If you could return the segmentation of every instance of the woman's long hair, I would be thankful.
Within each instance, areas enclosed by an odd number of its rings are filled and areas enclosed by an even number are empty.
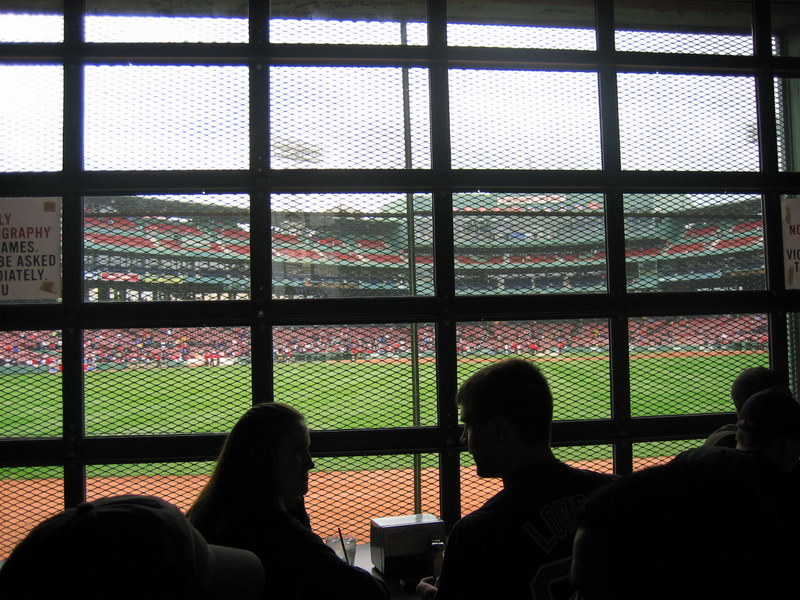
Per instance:
[[[281,441],[293,425],[304,421],[303,414],[286,404],[270,402],[255,405],[240,418],[231,431],[221,451],[211,478],[187,513],[190,520],[206,536],[212,535],[238,516],[252,515],[257,511],[277,505],[279,497],[279,484],[277,474],[277,460]]]

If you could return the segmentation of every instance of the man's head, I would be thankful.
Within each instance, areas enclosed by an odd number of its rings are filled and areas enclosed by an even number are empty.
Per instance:
[[[591,496],[579,514],[573,553],[571,579],[580,600],[673,600],[677,598],[724,598],[728,599],[783,598],[792,560],[789,550],[793,541],[783,537],[785,530],[758,492],[731,473],[713,467],[683,463],[671,463],[635,473],[603,487]]]
[[[745,402],[753,395],[758,392],[769,389],[774,389],[790,395],[788,379],[784,374],[769,368],[759,366],[745,369],[736,377],[731,387],[731,395],[737,414],[739,414]]]
[[[546,380],[538,368],[529,362],[519,359],[506,359],[481,369],[468,378],[459,389],[456,400],[461,409],[461,418],[465,425],[464,440],[475,459],[479,476],[496,477],[505,475],[509,469],[516,467],[515,458],[524,456],[531,449],[549,448],[553,406],[552,396]]]
[[[769,389],[754,394],[745,402],[740,411],[737,430],[737,449],[761,453],[787,470],[796,467],[800,452],[800,406],[794,398],[782,392]]]
[[[134,599],[145,598],[195,599],[259,599],[264,585],[263,568],[257,556],[248,551],[209,544],[176,507],[158,498],[149,496],[118,496],[84,503],[60,513],[40,523],[17,545],[0,572],[0,593],[3,597],[34,598]]]

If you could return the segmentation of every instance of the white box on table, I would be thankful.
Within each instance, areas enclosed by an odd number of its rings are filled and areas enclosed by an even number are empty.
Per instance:
[[[370,530],[370,544],[372,564],[385,575],[392,577],[424,576],[433,574],[431,542],[444,542],[446,534],[444,522],[432,514],[422,513],[410,515],[377,518],[371,519]]]

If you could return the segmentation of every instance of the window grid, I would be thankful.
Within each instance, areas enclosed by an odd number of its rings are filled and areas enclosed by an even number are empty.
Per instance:
[[[390,465],[398,453],[424,453],[426,466],[439,470],[426,490],[441,488],[441,503],[408,505],[415,510],[429,506],[451,525],[466,505],[467,488],[461,490],[457,414],[449,400],[464,377],[458,347],[460,331],[475,324],[595,320],[605,339],[607,374],[601,386],[611,405],[585,419],[573,408],[554,427],[554,442],[571,448],[591,444],[622,473],[686,448],[711,431],[704,406],[680,418],[644,407],[636,367],[631,367],[631,327],[647,318],[760,317],[768,333],[756,360],[788,371],[796,345],[795,293],[781,287],[779,194],[800,187],[792,150],[798,144],[796,82],[800,76],[796,37],[780,59],[780,78],[774,79],[769,3],[756,3],[753,52],[738,29],[721,52],[709,51],[710,37],[698,46],[680,45],[664,54],[651,47],[621,46],[630,23],[614,21],[610,3],[598,2],[597,49],[589,39],[550,42],[511,36],[503,48],[459,46],[446,14],[456,3],[431,0],[426,35],[416,20],[407,40],[355,49],[339,42],[328,47],[306,43],[287,49],[279,39],[269,46],[266,22],[249,21],[249,43],[238,29],[235,37],[151,46],[143,41],[124,41],[113,54],[82,42],[83,16],[77,3],[65,3],[63,61],[64,113],[46,115],[62,137],[62,160],[47,147],[47,157],[18,157],[0,169],[4,197],[49,196],[62,197],[64,298],[59,304],[2,304],[4,336],[20,331],[49,331],[61,337],[61,407],[53,423],[33,429],[34,440],[0,431],[0,467],[34,471],[71,460],[57,486],[45,486],[57,509],[90,496],[103,464],[165,464],[190,457],[188,465],[203,465],[213,458],[222,435],[215,427],[184,440],[174,431],[121,431],[124,437],[93,436],[83,408],[86,333],[107,329],[240,328],[249,335],[253,400],[279,399],[269,374],[279,329],[421,323],[432,330],[434,376],[428,376],[420,429],[383,427],[379,420],[356,434],[346,427],[312,432],[312,443],[319,462],[379,455]],[[243,249],[250,269],[237,270],[237,284],[225,294],[176,297],[166,287],[162,297],[87,297],[86,209],[96,197],[210,194],[242,196],[249,237]],[[92,143],[98,140],[90,112],[84,113],[83,89],[102,68],[122,72],[129,66],[144,69],[196,69],[235,73],[240,83],[237,125],[254,133],[244,147],[233,135],[221,141],[234,153],[220,168],[199,157],[158,170],[150,163],[125,162],[110,169]],[[273,200],[284,194],[388,194],[411,198],[412,212],[405,217],[430,239],[410,238],[404,249],[419,268],[417,292],[380,296],[320,294],[302,298],[275,290],[294,281],[296,271],[277,273],[275,251],[300,249],[290,239],[276,240],[271,218],[282,211]],[[754,202],[761,227],[752,257],[762,254],[761,276],[733,289],[723,279],[701,289],[686,286],[686,276],[670,289],[637,288],[628,265],[648,257],[631,255],[650,246],[632,244],[626,212],[630,195],[724,194]],[[390,125],[392,154],[367,139],[367,161],[319,166],[313,145],[268,136],[274,76],[308,60],[326,69],[385,67],[392,86],[410,90],[395,107],[412,113]],[[461,198],[484,194],[507,196],[596,195],[602,206],[605,231],[564,241],[557,260],[566,263],[563,245],[577,244],[586,263],[582,294],[563,293],[577,282],[558,279],[559,293],[537,293],[535,280],[552,287],[552,265],[541,270],[534,259],[525,264],[532,281],[515,281],[510,250],[497,263],[495,254],[458,252]],[[595,93],[570,99],[591,107],[582,117],[592,124],[592,144],[581,160],[526,158],[536,147],[494,156],[471,153],[464,139],[469,106],[459,96],[489,60],[495,65],[497,80],[551,81],[561,76],[594,82]],[[748,101],[732,115],[745,133],[736,138],[748,160],[740,167],[729,154],[679,162],[667,156],[637,157],[629,141],[633,133],[631,80],[636,72],[646,75],[666,94],[672,81],[703,80],[709,103],[699,105],[699,114],[709,114],[721,90],[734,89]],[[52,49],[1,38],[0,69],[23,63],[52,70]],[[496,280],[499,271],[504,284],[534,286],[513,294],[486,294],[486,282]],[[265,17],[262,3],[252,1],[250,18]],[[49,444],[50,433],[63,431],[64,445]],[[24,42],[61,41],[58,32]],[[689,217],[684,233],[704,228]],[[723,136],[706,148],[711,152],[726,144]],[[215,127],[202,106],[197,118]],[[212,140],[218,131],[204,131],[197,139]],[[713,423],[724,424],[731,416],[722,413]],[[536,256],[545,249],[535,247],[524,256]],[[415,198],[430,204],[418,210]],[[61,74],[49,86],[61,87]],[[392,279],[378,279],[377,290]],[[726,410],[721,399],[712,410]],[[678,55],[691,52],[691,63]]]

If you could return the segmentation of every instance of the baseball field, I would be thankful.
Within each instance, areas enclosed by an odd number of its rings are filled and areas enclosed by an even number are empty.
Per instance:
[[[86,435],[134,435],[227,432],[251,402],[250,364],[186,368],[118,368],[85,372]],[[414,365],[406,358],[387,359],[275,363],[273,373],[276,400],[293,405],[304,413],[312,430],[406,427],[415,425],[430,426],[436,425],[436,391],[435,364],[423,358],[414,374]],[[729,384],[744,367],[768,364],[767,354],[758,352],[680,351],[633,355],[630,360],[630,391],[632,416],[675,415],[730,411]],[[555,419],[599,419],[611,417],[610,364],[607,354],[575,353],[569,355],[534,358],[549,380],[555,397]],[[60,437],[62,424],[62,387],[59,373],[0,374],[3,395],[0,399],[0,437]],[[472,356],[459,361],[458,381],[497,357]]]
[[[117,368],[84,372],[86,435],[137,435],[227,432],[251,402],[250,364],[185,368]],[[436,385],[434,361],[425,358],[416,366],[406,358],[276,363],[273,367],[275,398],[303,411],[312,430],[423,426],[436,426]],[[341,524],[364,540],[370,517],[424,511],[438,513],[438,479],[436,455],[423,455],[416,465],[411,456],[319,457],[312,475],[308,506],[321,535]],[[729,386],[735,375],[745,367],[768,364],[767,353],[706,351],[634,353],[630,360],[631,413],[635,416],[672,415],[730,411]],[[610,419],[610,359],[601,353],[573,353],[568,355],[534,357],[550,382],[556,402],[555,419]],[[119,493],[154,493],[187,508],[210,472],[211,462],[88,465],[87,469],[87,497]],[[0,374],[4,393],[0,399],[0,434],[4,437],[61,437],[62,377],[57,373]],[[0,531],[0,559],[30,526],[63,506],[63,484],[60,466],[0,468],[0,495],[4,498]],[[611,446],[575,446],[558,450],[559,458],[600,470],[610,470]],[[467,453],[462,458],[462,506],[466,511],[496,489],[495,482],[476,479]],[[639,443],[633,447],[637,465],[653,464],[696,442]],[[489,362],[498,356],[468,356],[458,360],[458,381]]]

